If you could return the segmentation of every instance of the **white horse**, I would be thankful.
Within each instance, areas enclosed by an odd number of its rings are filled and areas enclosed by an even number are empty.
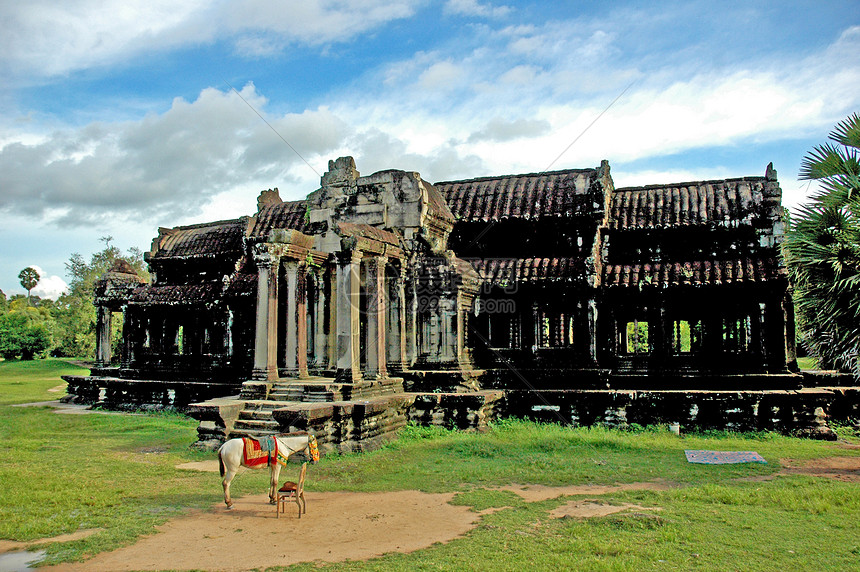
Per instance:
[[[269,459],[267,464],[263,464],[252,466],[244,464],[244,452],[245,444],[242,438],[236,438],[226,441],[218,450],[219,466],[224,492],[225,502],[228,508],[232,508],[233,503],[230,496],[230,484],[241,466],[253,468],[262,468],[268,465],[270,469],[270,487],[269,492],[270,504],[276,504],[276,491],[281,465],[286,463],[289,457],[294,454],[309,449],[308,455],[314,463],[320,458],[315,437],[307,432],[300,432],[274,436],[277,443],[277,456]]]

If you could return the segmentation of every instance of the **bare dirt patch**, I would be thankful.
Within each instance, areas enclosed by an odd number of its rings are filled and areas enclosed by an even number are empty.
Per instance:
[[[452,540],[473,528],[480,516],[467,507],[448,504],[454,494],[429,494],[412,491],[382,493],[308,493],[308,512],[299,519],[295,508],[278,518],[266,494],[237,498],[232,511],[219,507],[209,511],[200,511],[170,521],[157,529],[157,533],[142,539],[134,545],[99,555],[84,563],[60,565],[46,569],[62,571],[189,570],[192,569],[235,571],[312,561],[335,562],[350,559],[368,559],[389,552],[409,552]]]
[[[781,459],[783,467],[779,474],[804,475],[828,478],[843,482],[860,483],[860,457],[846,457],[829,457],[809,460]]]
[[[289,504],[287,514],[278,518],[266,494],[237,498],[233,510],[227,510],[221,505],[171,520],[134,545],[111,552],[100,554],[84,563],[59,565],[45,570],[70,571],[107,571],[168,569],[243,570],[314,561],[332,562],[373,558],[389,552],[409,552],[452,540],[473,529],[482,515],[471,511],[468,507],[449,504],[455,493],[430,494],[413,491],[379,493],[307,492],[308,512],[299,519],[295,508]],[[611,486],[586,486],[552,487],[536,485],[513,485],[499,489],[514,492],[530,502],[557,498],[564,495],[598,495],[616,491],[645,489],[660,490],[670,487],[664,481]],[[182,469],[218,471],[217,460],[178,465]],[[606,514],[634,507],[602,505]],[[298,538],[315,540],[297,542]]]
[[[0,554],[17,551],[28,550],[32,547],[42,544],[51,543],[57,543],[68,542],[85,538],[101,530],[102,529],[87,529],[77,531],[73,533],[61,535],[54,537],[46,538],[23,542],[4,540],[0,540]]]
[[[654,481],[624,484],[620,485],[578,485],[554,487],[539,485],[509,485],[497,489],[514,492],[528,502],[537,502],[557,498],[561,496],[592,495],[600,495],[622,491],[637,490],[667,490],[673,487],[672,483],[659,479]]]
[[[657,507],[643,507],[638,505],[627,503],[616,505],[607,504],[592,500],[575,500],[559,507],[550,512],[550,516],[554,518],[585,518],[600,517],[631,510],[646,511],[656,511],[661,509]]]

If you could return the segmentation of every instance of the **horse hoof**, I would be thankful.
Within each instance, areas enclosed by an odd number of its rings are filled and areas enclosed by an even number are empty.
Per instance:
[[[233,508],[233,504],[231,503],[226,506],[226,510],[232,510]]]

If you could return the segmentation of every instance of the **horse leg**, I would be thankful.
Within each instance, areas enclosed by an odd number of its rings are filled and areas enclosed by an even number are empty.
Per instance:
[[[226,471],[224,478],[222,482],[222,486],[224,490],[224,497],[225,503],[228,509],[232,509],[233,503],[231,499],[230,492],[230,486],[231,482],[235,475],[237,471],[231,468]]]
[[[276,504],[277,502],[276,494],[277,488],[277,484],[279,477],[280,469],[280,465],[276,460],[270,468],[270,488],[269,492],[270,504]]]

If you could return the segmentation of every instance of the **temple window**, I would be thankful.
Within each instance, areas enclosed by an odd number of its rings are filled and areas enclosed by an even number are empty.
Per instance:
[[[520,347],[520,320],[518,315],[512,314],[499,314],[488,314],[488,330],[490,346],[496,348],[511,349]]]
[[[674,320],[672,327],[672,353],[676,355],[690,354],[699,352],[702,346],[703,335],[702,334],[702,324],[700,320],[695,320],[691,321],[685,320]]]
[[[649,325],[647,321],[634,320],[625,323],[624,327],[621,333],[621,349],[623,353],[634,355],[640,355],[650,353],[649,334]]]
[[[722,324],[722,342],[724,351],[732,353],[744,353],[750,351],[752,343],[752,323],[750,315],[733,318],[724,318]]]
[[[537,316],[537,336],[536,338],[537,346],[542,348],[559,347],[568,347],[573,345],[574,337],[574,325],[573,316],[569,314],[548,312],[544,310],[540,310]]]

